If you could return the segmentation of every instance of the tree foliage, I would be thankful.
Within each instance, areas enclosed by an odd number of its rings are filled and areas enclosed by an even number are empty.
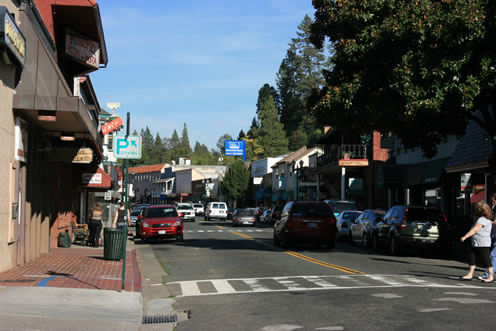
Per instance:
[[[237,159],[229,164],[228,169],[222,181],[222,187],[229,197],[235,200],[239,198],[244,195],[247,190],[249,185],[250,175],[249,171],[242,160],[237,160]]]
[[[355,130],[360,134],[376,130],[396,133],[406,147],[420,146],[427,157],[436,154],[436,145],[448,134],[462,135],[469,119],[476,121],[492,138],[496,137],[496,122],[488,110],[495,100],[496,68],[496,2],[491,0],[419,0],[413,1],[313,0],[316,20],[311,26],[311,39],[318,48],[328,38],[336,50],[332,57],[333,69],[325,73],[326,85],[315,98],[317,118],[326,123]],[[474,115],[476,110],[482,111],[482,120]]]

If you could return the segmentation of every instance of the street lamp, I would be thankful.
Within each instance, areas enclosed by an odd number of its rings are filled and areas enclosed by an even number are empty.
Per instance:
[[[295,181],[295,200],[298,200],[299,198],[299,177],[301,169],[303,168],[304,162],[303,160],[300,160],[298,164],[299,164],[299,168],[294,160],[292,163],[292,166],[295,172],[296,172]]]

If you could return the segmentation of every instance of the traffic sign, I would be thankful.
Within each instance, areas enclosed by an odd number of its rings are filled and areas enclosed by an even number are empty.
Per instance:
[[[137,135],[121,136],[116,135],[113,140],[113,153],[116,158],[127,159],[141,159],[141,153],[142,145],[141,136]]]

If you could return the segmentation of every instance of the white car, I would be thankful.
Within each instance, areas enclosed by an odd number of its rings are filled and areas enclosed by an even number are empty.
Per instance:
[[[177,213],[182,216],[180,216],[182,221],[190,221],[195,222],[195,210],[193,209],[193,205],[189,203],[178,203],[176,207],[177,211]]]
[[[205,220],[209,221],[214,218],[219,219],[225,221],[227,218],[227,206],[225,202],[211,202],[207,204],[207,207],[205,211]]]
[[[195,203],[194,205],[193,203],[193,207],[196,215],[203,215],[204,213],[204,205],[199,203]]]

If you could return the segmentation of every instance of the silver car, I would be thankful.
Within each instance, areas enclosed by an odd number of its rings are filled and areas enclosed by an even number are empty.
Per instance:
[[[353,222],[361,213],[361,211],[351,210],[344,210],[346,211],[341,211],[337,217],[337,239],[339,239],[348,238],[349,234],[350,227]]]
[[[251,208],[247,208],[245,209],[236,209],[234,213],[233,212],[232,226],[235,227],[240,225],[244,225],[255,226],[256,224],[256,213],[255,209]]]

